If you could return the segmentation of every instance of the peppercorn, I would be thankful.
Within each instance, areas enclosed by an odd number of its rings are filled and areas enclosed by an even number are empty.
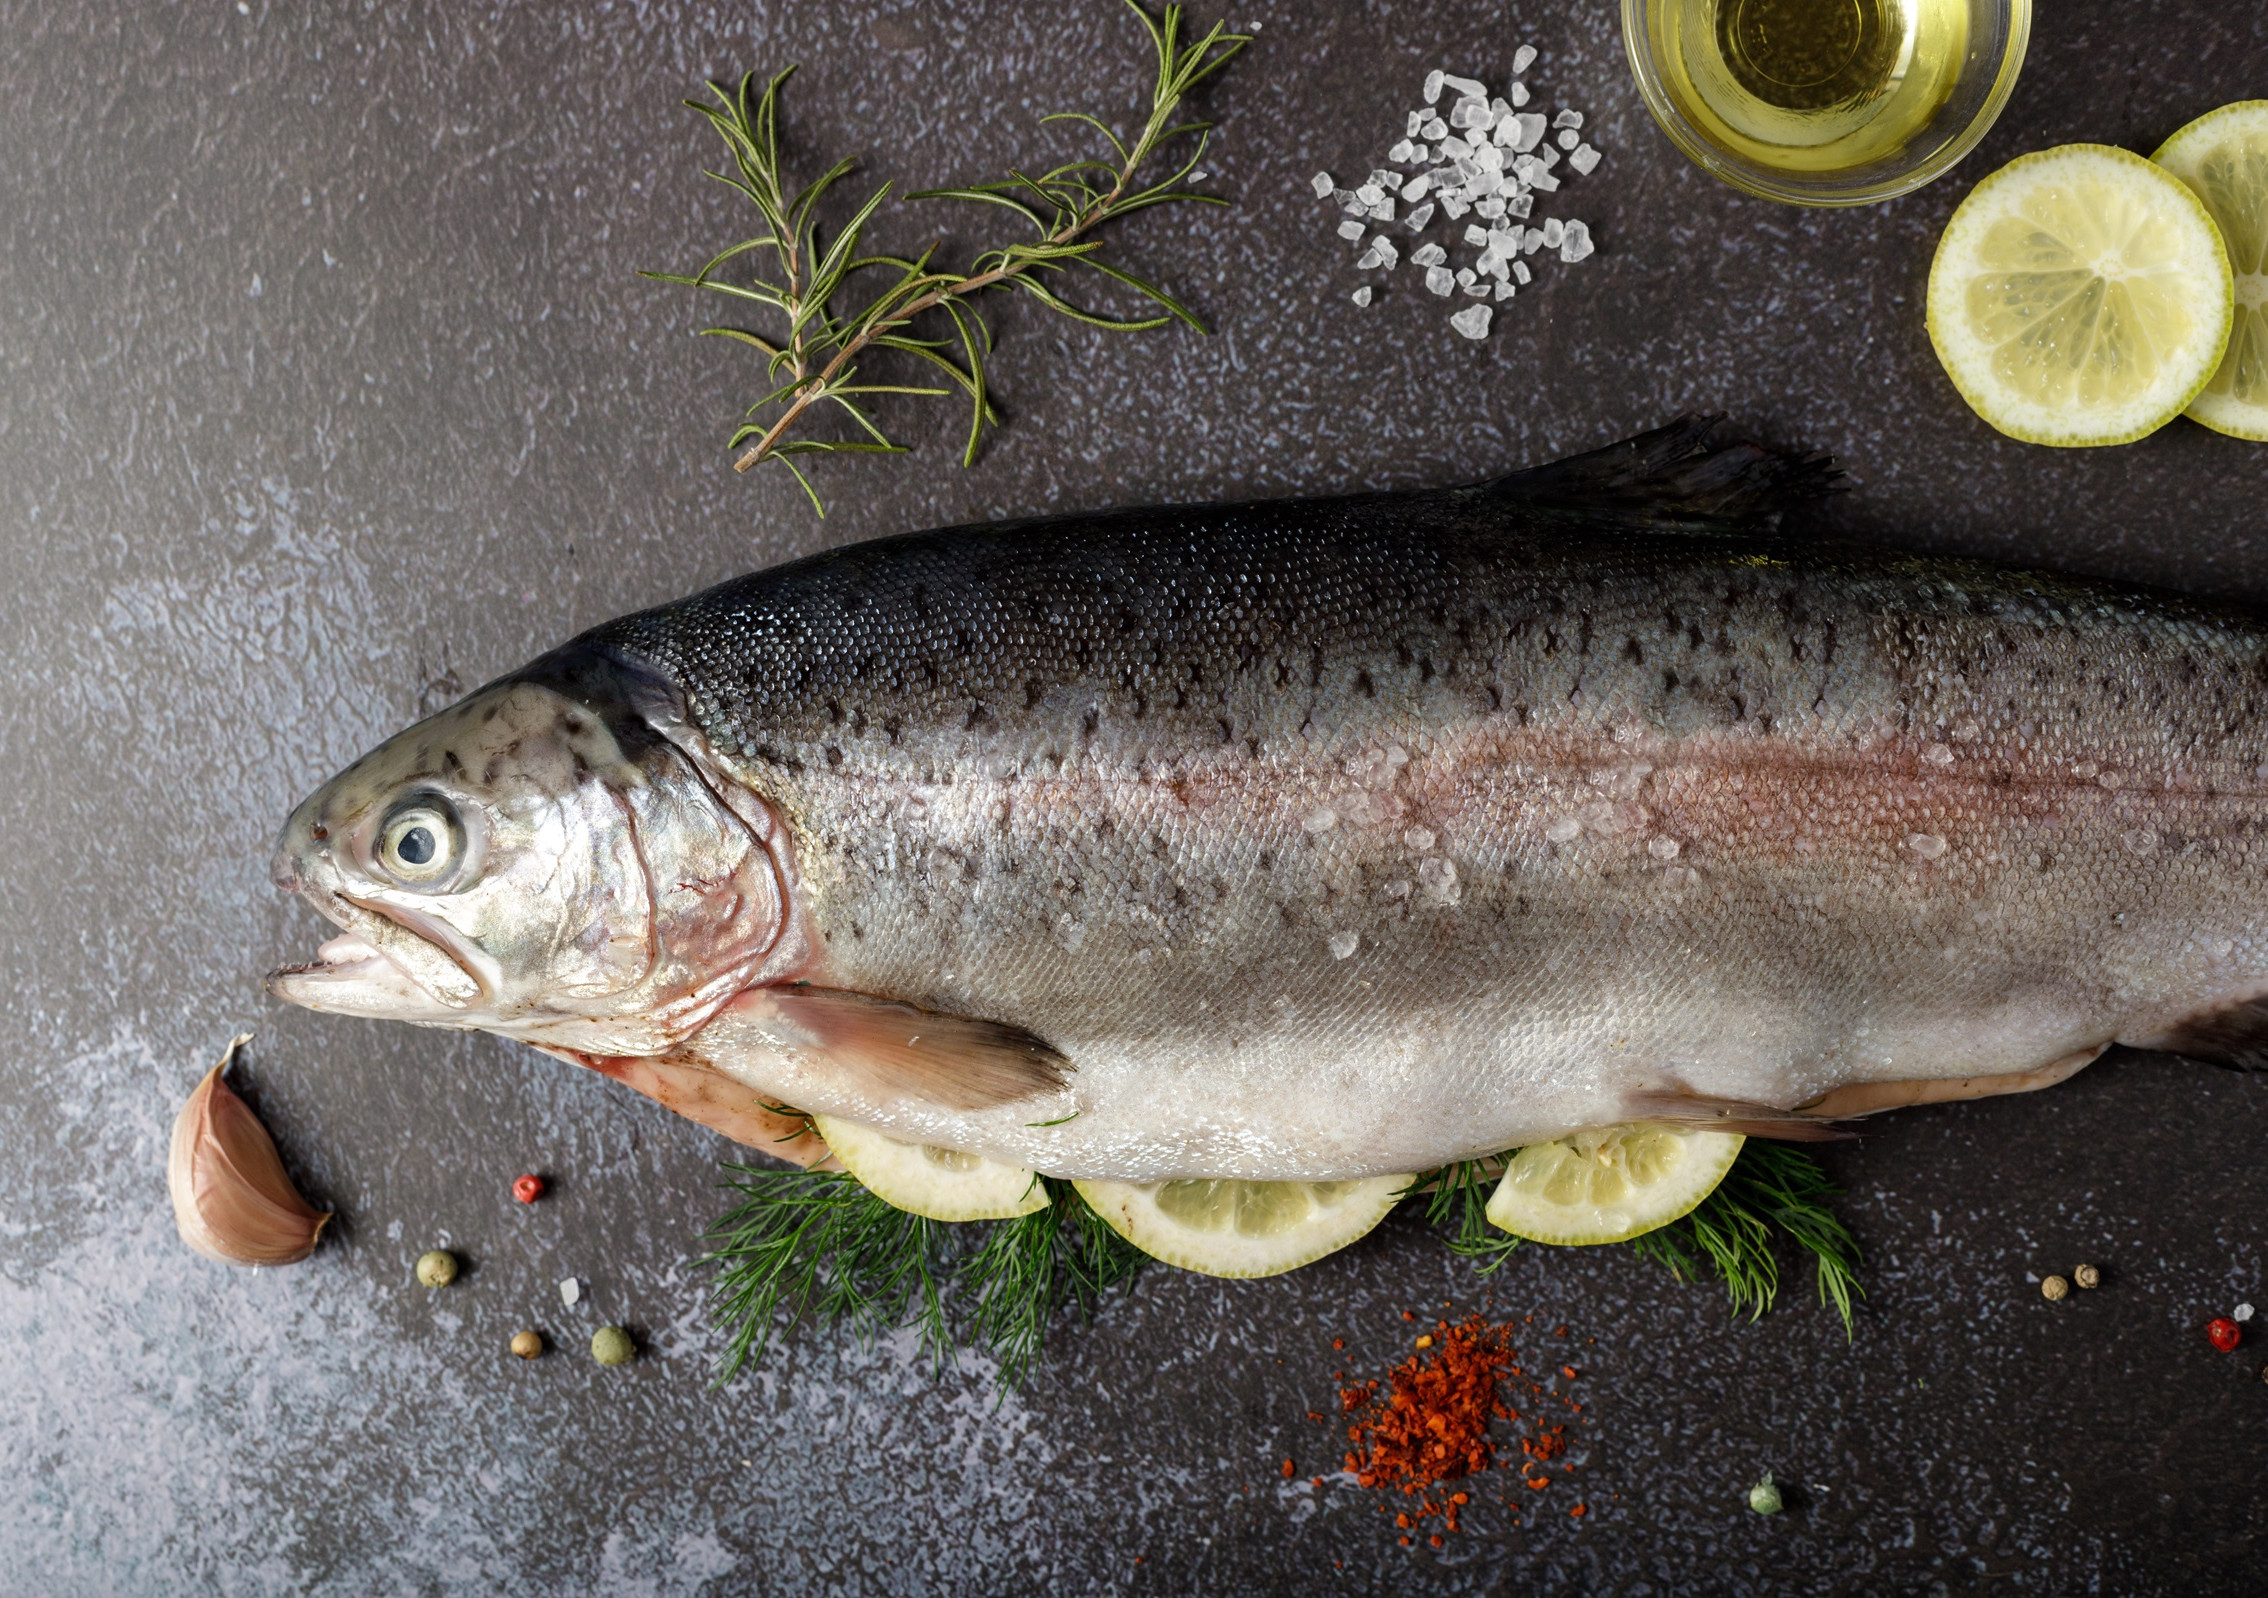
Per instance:
[[[592,1356],[600,1365],[615,1366],[630,1362],[636,1355],[635,1345],[629,1333],[620,1326],[602,1326],[592,1335],[590,1346]]]
[[[546,1185],[542,1177],[532,1174],[523,1174],[514,1180],[511,1191],[514,1198],[522,1204],[533,1204],[543,1195]]]
[[[2082,1289],[2092,1289],[2099,1285],[2100,1275],[2099,1268],[2090,1263],[2082,1263],[2074,1269],[2072,1279],[2075,1285]]]
[[[2223,1352],[2235,1351],[2241,1340],[2241,1329],[2235,1321],[2226,1317],[2216,1317],[2208,1323],[2206,1330],[2209,1341],[2216,1350]]]
[[[430,1288],[442,1288],[452,1283],[458,1272],[458,1263],[452,1253],[436,1249],[425,1252],[416,1262],[415,1273],[418,1281]]]
[[[2069,1284],[2063,1276],[2050,1274],[2041,1282],[2041,1290],[2044,1297],[2051,1302],[2060,1301],[2066,1297],[2069,1291]]]
[[[1775,1484],[1770,1471],[1766,1471],[1758,1482],[1751,1489],[1748,1496],[1749,1507],[1757,1514],[1769,1516],[1779,1513],[1783,1510],[1783,1495]]]

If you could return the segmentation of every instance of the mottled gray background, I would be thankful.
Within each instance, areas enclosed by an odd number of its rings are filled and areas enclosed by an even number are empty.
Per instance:
[[[2223,595],[2268,598],[2268,454],[2181,423],[2130,449],[2062,454],[2004,442],[1968,415],[1930,357],[1919,308],[1932,241],[1971,181],[2020,150],[2083,138],[2147,149],[2194,114],[2268,89],[2268,14],[2252,5],[2051,0],[2015,101],[1977,157],[1921,195],[1857,213],[1802,213],[1740,198],[1691,171],[1653,130],[1627,78],[1610,5],[1252,3],[1260,41],[1209,93],[1222,212],[1151,215],[1125,233],[1126,258],[1183,289],[1216,331],[1115,338],[996,305],[1007,427],[971,472],[956,465],[958,416],[889,407],[914,456],[818,468],[834,514],[819,523],[783,477],[735,478],[718,446],[756,378],[744,351],[689,336],[709,309],[633,271],[689,267],[750,224],[695,168],[712,150],[678,99],[707,78],[802,61],[786,123],[799,160],[864,150],[868,173],[912,185],[976,177],[1051,146],[1032,118],[1060,106],[1128,113],[1145,71],[1138,32],[1112,4],[186,5],[0,0],[0,919],[8,1025],[0,1159],[0,1590],[48,1594],[364,1592],[2233,1592],[2260,1587],[2268,1334],[2233,1358],[2206,1349],[2202,1319],[2267,1292],[2268,1080],[2120,1053],[2049,1095],[1902,1114],[1830,1157],[1871,1260],[1855,1343],[1797,1287],[1758,1327],[1619,1250],[1526,1253],[1495,1284],[1498,1305],[1587,1339],[1576,1475],[1543,1495],[1492,1482],[1447,1550],[1402,1550],[1370,1494],[1306,1481],[1333,1451],[1306,1411],[1405,1348],[1404,1307],[1473,1302],[1474,1279],[1405,1223],[1294,1277],[1236,1286],[1158,1272],[1089,1327],[1061,1329],[1041,1377],[996,1408],[981,1363],[935,1378],[909,1348],[798,1332],[761,1378],[714,1392],[694,1254],[727,1145],[617,1088],[505,1045],[282,1011],[258,981],[324,930],[265,883],[267,839],[295,796],[419,711],[603,617],[832,542],[961,519],[1132,502],[1439,483],[1553,457],[1702,406],[1846,461],[1857,487],[1833,518],[1909,547],[2000,555]],[[1531,39],[1546,100],[1583,107],[1609,164],[1579,189],[1602,253],[1513,302],[1484,346],[1456,341],[1407,268],[1367,314],[1308,174],[1369,166],[1432,64],[1499,77]],[[245,1081],[299,1173],[341,1220],[311,1264],[260,1274],[211,1266],[176,1244],[161,1182],[168,1119],[201,1068],[242,1027],[261,1031]],[[580,1351],[600,1317],[636,1327],[646,1357],[606,1372]],[[444,1295],[408,1286],[414,1254],[446,1240],[471,1267]],[[2050,1308],[2033,1275],[2089,1257],[2107,1286]],[[877,225],[900,248],[972,219],[934,208]],[[1740,1507],[1764,1467],[1801,1486],[1769,1523]],[[504,1186],[522,1168],[550,1173],[555,1196],[522,1209]],[[522,1323],[561,1345],[532,1366],[502,1356]],[[563,1311],[551,1284],[574,1271],[592,1301]]]

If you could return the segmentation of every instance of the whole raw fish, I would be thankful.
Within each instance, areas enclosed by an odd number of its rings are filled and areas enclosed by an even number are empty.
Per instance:
[[[314,793],[285,824],[275,874],[347,931],[272,988],[311,1008],[502,1033],[602,1070],[747,1143],[777,1149],[786,1104],[1071,1177],[1323,1179],[1418,1171],[1589,1127],[1664,1118],[1802,1136],[1833,1116],[2057,1082],[2115,1041],[2258,1065],[2268,947],[2268,628],[2241,611],[2098,583],[1779,535],[1779,511],[1825,485],[1825,464],[1709,444],[1695,422],[1485,485],[1426,493],[1132,511],[946,529],[839,549],[606,624],[398,735]]]

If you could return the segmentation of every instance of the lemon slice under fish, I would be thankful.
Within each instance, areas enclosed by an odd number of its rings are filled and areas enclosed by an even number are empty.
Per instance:
[[[2212,378],[2228,341],[2234,304],[2233,280],[2218,229],[2197,196],[2169,171],[2122,149],[2082,143],[2021,156],[1977,185],[1949,221],[1932,265],[1927,296],[1927,330],[1949,377],[1978,414],[2003,433],[2030,442],[2062,446],[2108,445],[2139,439],[2183,412]]]
[[[1044,1209],[1050,1202],[1036,1172],[968,1152],[900,1141],[870,1127],[824,1115],[812,1115],[813,1124],[841,1164],[870,1191],[895,1207],[933,1219],[950,1222],[1008,1218]]]
[[[2243,439],[2268,442],[2268,99],[2225,105],[2179,130],[2152,157],[2195,192],[2220,229],[2235,278],[2234,324],[2222,363],[2186,413],[2210,428]]]
[[[1567,1245],[1619,1242],[1666,1225],[1695,1209],[1728,1173],[1746,1138],[1738,1134],[1643,1123],[1580,1133],[1565,1139],[1523,1147],[1510,1162],[1484,1213],[1499,1228],[1538,1242]]]
[[[1411,1176],[1390,1176],[1358,1180],[1323,1182],[1181,1179],[1145,1185],[1093,1180],[1075,1181],[1076,1190],[1106,1223],[1142,1251],[1168,1264],[1210,1276],[1240,1278],[1271,1276],[1297,1268],[1356,1241],[1381,1221],[1411,1184]]]

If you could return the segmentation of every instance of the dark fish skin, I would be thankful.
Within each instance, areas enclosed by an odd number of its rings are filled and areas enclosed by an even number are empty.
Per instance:
[[[2070,1071],[2110,1043],[2200,1039],[2268,987],[2268,629],[2241,610],[2097,583],[1781,534],[1778,513],[1822,489],[1823,466],[1705,442],[1691,422],[1499,482],[1433,493],[1133,511],[932,531],[829,552],[602,625],[515,676],[600,701],[622,681],[661,679],[723,764],[785,821],[816,982],[1024,1028],[1068,1058],[1079,1119],[1042,1129],[1023,1105],[979,1115],[844,1100],[814,1107],[1067,1175],[1337,1177],[1415,1170],[1574,1129],[1723,1100],[1782,1113],[1861,1088],[1881,1101],[2031,1085]],[[713,1044],[705,1060],[772,1094],[808,1093]]]

